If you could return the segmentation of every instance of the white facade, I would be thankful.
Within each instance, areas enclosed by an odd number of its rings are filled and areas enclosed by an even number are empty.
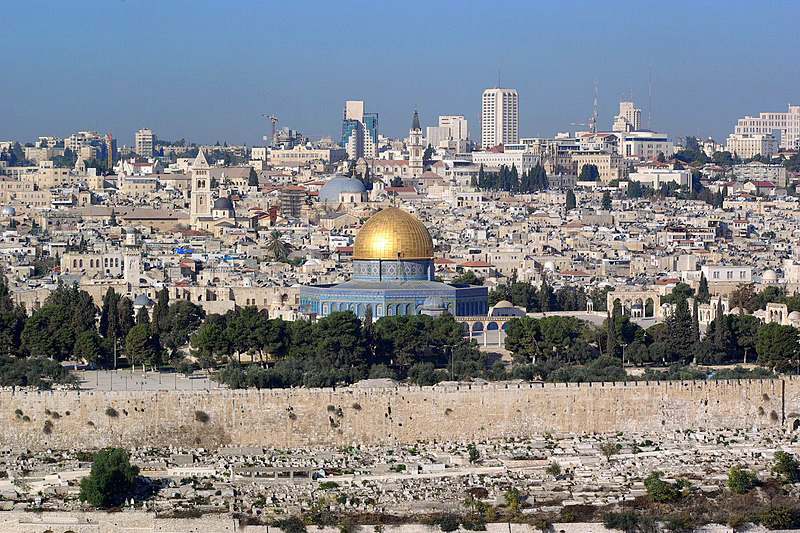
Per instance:
[[[484,90],[482,97],[481,128],[481,147],[485,150],[501,144],[513,144],[518,142],[518,94],[516,89],[494,88]]]
[[[434,149],[449,141],[450,137],[450,128],[446,127],[426,127],[426,145],[431,145]]]
[[[439,128],[449,128],[450,132],[450,139],[457,140],[465,141],[469,139],[469,134],[468,123],[464,116],[439,116]]]
[[[777,155],[779,147],[779,141],[774,135],[768,134],[732,133],[727,139],[726,150],[741,158],[750,158],[756,155],[766,156],[771,158]]]
[[[511,145],[502,152],[494,152],[484,151],[472,153],[473,160],[473,164],[478,166],[482,165],[486,168],[491,169],[495,169],[505,165],[509,167],[515,166],[520,174],[530,169],[540,161],[540,156],[532,152],[526,150],[523,145]]]
[[[675,183],[681,186],[689,187],[691,183],[691,171],[687,170],[671,170],[648,168],[643,168],[635,172],[629,174],[628,179],[634,181],[638,181],[643,185],[647,185],[657,190],[661,188],[662,184],[669,182]]]
[[[780,131],[780,147],[784,149],[795,149],[800,148],[800,105],[789,105],[788,112],[772,112],[760,113],[758,117],[746,116],[738,120],[734,130],[734,135],[772,135],[775,130]]]
[[[622,155],[627,158],[636,157],[647,159],[654,159],[658,157],[659,153],[663,153],[665,157],[670,158],[674,153],[674,143],[668,139],[667,135],[645,130],[620,133],[621,141],[619,145]]]
[[[619,132],[627,132],[639,130],[641,126],[641,109],[635,107],[634,101],[628,101],[622,100],[619,105],[619,114],[615,116],[612,131]]]
[[[752,268],[748,266],[722,265],[703,265],[700,270],[709,282],[725,282],[749,283],[752,281]]]
[[[155,136],[151,130],[146,128],[142,128],[135,133],[135,150],[136,154],[142,157],[149,158],[154,155],[154,148]]]

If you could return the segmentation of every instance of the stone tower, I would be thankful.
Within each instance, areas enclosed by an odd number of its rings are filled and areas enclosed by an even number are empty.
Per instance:
[[[409,131],[409,143],[408,147],[409,155],[409,163],[410,173],[412,177],[417,177],[423,173],[423,158],[425,149],[422,143],[422,132],[417,111],[415,108],[413,116],[411,129]]]
[[[210,166],[207,161],[202,150],[200,150],[194,162],[192,169],[192,180],[190,210],[190,223],[192,227],[196,229],[197,219],[201,217],[210,217],[212,208],[211,197],[212,199],[211,187]]]

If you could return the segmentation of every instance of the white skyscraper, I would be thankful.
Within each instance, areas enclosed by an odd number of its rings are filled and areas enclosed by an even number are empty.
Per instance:
[[[135,133],[135,151],[137,155],[148,158],[154,156],[155,135],[150,129],[142,128]]]
[[[746,116],[738,120],[733,135],[773,135],[777,131],[780,136],[780,148],[787,149],[795,149],[800,148],[800,105],[790,105],[787,112],[768,112],[760,113],[758,117]]]
[[[633,100],[621,100],[619,106],[619,114],[615,117],[612,129],[612,131],[619,132],[626,132],[637,131],[641,129],[641,109],[635,107]]]
[[[481,147],[485,150],[501,144],[514,144],[518,142],[518,94],[516,89],[498,88],[484,90],[482,97],[481,128]]]
[[[467,121],[464,116],[439,116],[439,122],[438,124],[439,128],[449,128],[449,138],[455,140],[464,141],[469,139],[469,133]]]

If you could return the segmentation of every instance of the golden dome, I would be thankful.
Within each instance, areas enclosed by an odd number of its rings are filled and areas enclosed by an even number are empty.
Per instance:
[[[433,245],[431,237],[427,229],[422,223],[409,213],[399,208],[387,208],[370,217],[358,232],[354,245],[353,258],[362,260],[433,259]]]

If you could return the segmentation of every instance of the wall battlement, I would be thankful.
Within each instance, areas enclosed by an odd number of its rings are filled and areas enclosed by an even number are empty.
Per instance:
[[[791,377],[769,380],[590,383],[447,383],[432,387],[403,386],[320,389],[229,390],[152,392],[142,391],[0,391],[0,446],[34,449],[97,448],[108,445],[206,447],[242,445],[285,447],[410,443],[418,441],[471,441],[528,437],[545,433],[644,432],[730,428],[786,428],[793,431],[800,422],[800,378]]]

